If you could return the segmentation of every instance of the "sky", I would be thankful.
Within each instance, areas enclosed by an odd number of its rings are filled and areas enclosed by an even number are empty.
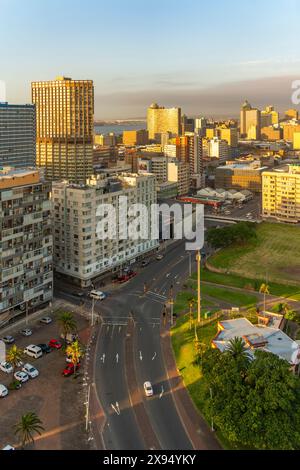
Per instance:
[[[50,80],[59,75],[80,79],[93,79],[95,87],[95,119],[137,118],[146,116],[146,108],[153,102],[166,106],[180,106],[187,115],[237,116],[242,101],[248,98],[253,106],[261,107],[272,103],[281,110],[291,107],[291,84],[294,79],[300,79],[300,52],[299,43],[300,0],[292,0],[170,0],[0,0],[0,80],[6,81],[7,101],[14,103],[30,102],[30,81]]]

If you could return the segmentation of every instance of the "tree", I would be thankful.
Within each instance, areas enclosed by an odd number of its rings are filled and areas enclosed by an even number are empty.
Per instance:
[[[40,435],[44,429],[42,425],[42,422],[34,412],[30,412],[25,414],[21,417],[21,421],[14,426],[15,431],[15,435],[19,436],[21,447],[23,448],[30,443],[34,443],[34,434]]]
[[[234,359],[243,361],[247,362],[249,361],[251,357],[247,350],[245,346],[245,343],[243,339],[239,337],[235,337],[230,341],[229,346],[226,351],[230,354],[231,354]]]
[[[66,342],[67,335],[70,333],[73,333],[77,331],[77,324],[71,312],[64,312],[60,314],[58,318],[58,322],[63,333],[65,342]]]
[[[66,350],[66,354],[71,360],[74,367],[74,372],[76,371],[77,367],[80,362],[80,360],[83,356],[84,353],[77,339],[76,341],[69,345]]]
[[[270,293],[269,286],[265,283],[263,283],[260,287],[259,292],[263,294],[264,294],[264,311],[266,311],[266,295],[269,295]]]
[[[8,351],[6,357],[7,362],[9,362],[12,366],[14,370],[20,363],[24,355],[23,350],[19,348],[15,345],[13,345]]]

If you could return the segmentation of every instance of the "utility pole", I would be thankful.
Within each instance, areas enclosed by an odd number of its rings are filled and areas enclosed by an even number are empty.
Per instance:
[[[190,277],[192,276],[192,272],[191,257],[191,252],[189,251],[188,255],[189,253],[189,275]]]
[[[28,301],[26,301],[26,326],[28,326]]]
[[[202,323],[201,322],[201,286],[200,282],[201,266],[201,255],[200,250],[198,250],[197,255],[197,270],[198,276],[197,274],[198,287],[197,291],[198,295],[198,318],[197,316],[198,324]]]
[[[92,299],[92,308],[91,321],[91,325],[93,328],[94,324],[94,314],[95,300],[93,296]]]

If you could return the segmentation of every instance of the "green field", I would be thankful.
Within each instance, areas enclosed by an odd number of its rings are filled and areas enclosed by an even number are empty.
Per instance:
[[[300,228],[293,226],[278,224],[263,223],[257,226],[257,239],[249,243],[245,246],[232,246],[222,250],[214,255],[209,261],[211,265],[217,268],[221,268],[225,273],[252,280],[265,280],[267,275],[268,283],[288,284],[292,286],[300,286]]]

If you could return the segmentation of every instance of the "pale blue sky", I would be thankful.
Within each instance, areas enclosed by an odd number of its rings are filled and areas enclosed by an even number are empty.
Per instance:
[[[300,78],[299,28],[300,18],[300,0],[183,0],[0,0],[0,79],[5,80],[7,85],[7,97],[10,102],[30,102],[30,81],[40,79],[47,80],[62,74],[76,78],[94,79],[96,100],[96,118],[144,116],[147,104],[154,100],[166,105],[180,105],[189,114],[234,112],[237,100],[243,100],[245,93],[259,106],[262,99],[268,102],[273,100],[279,106],[289,106],[290,84],[292,77]]]

